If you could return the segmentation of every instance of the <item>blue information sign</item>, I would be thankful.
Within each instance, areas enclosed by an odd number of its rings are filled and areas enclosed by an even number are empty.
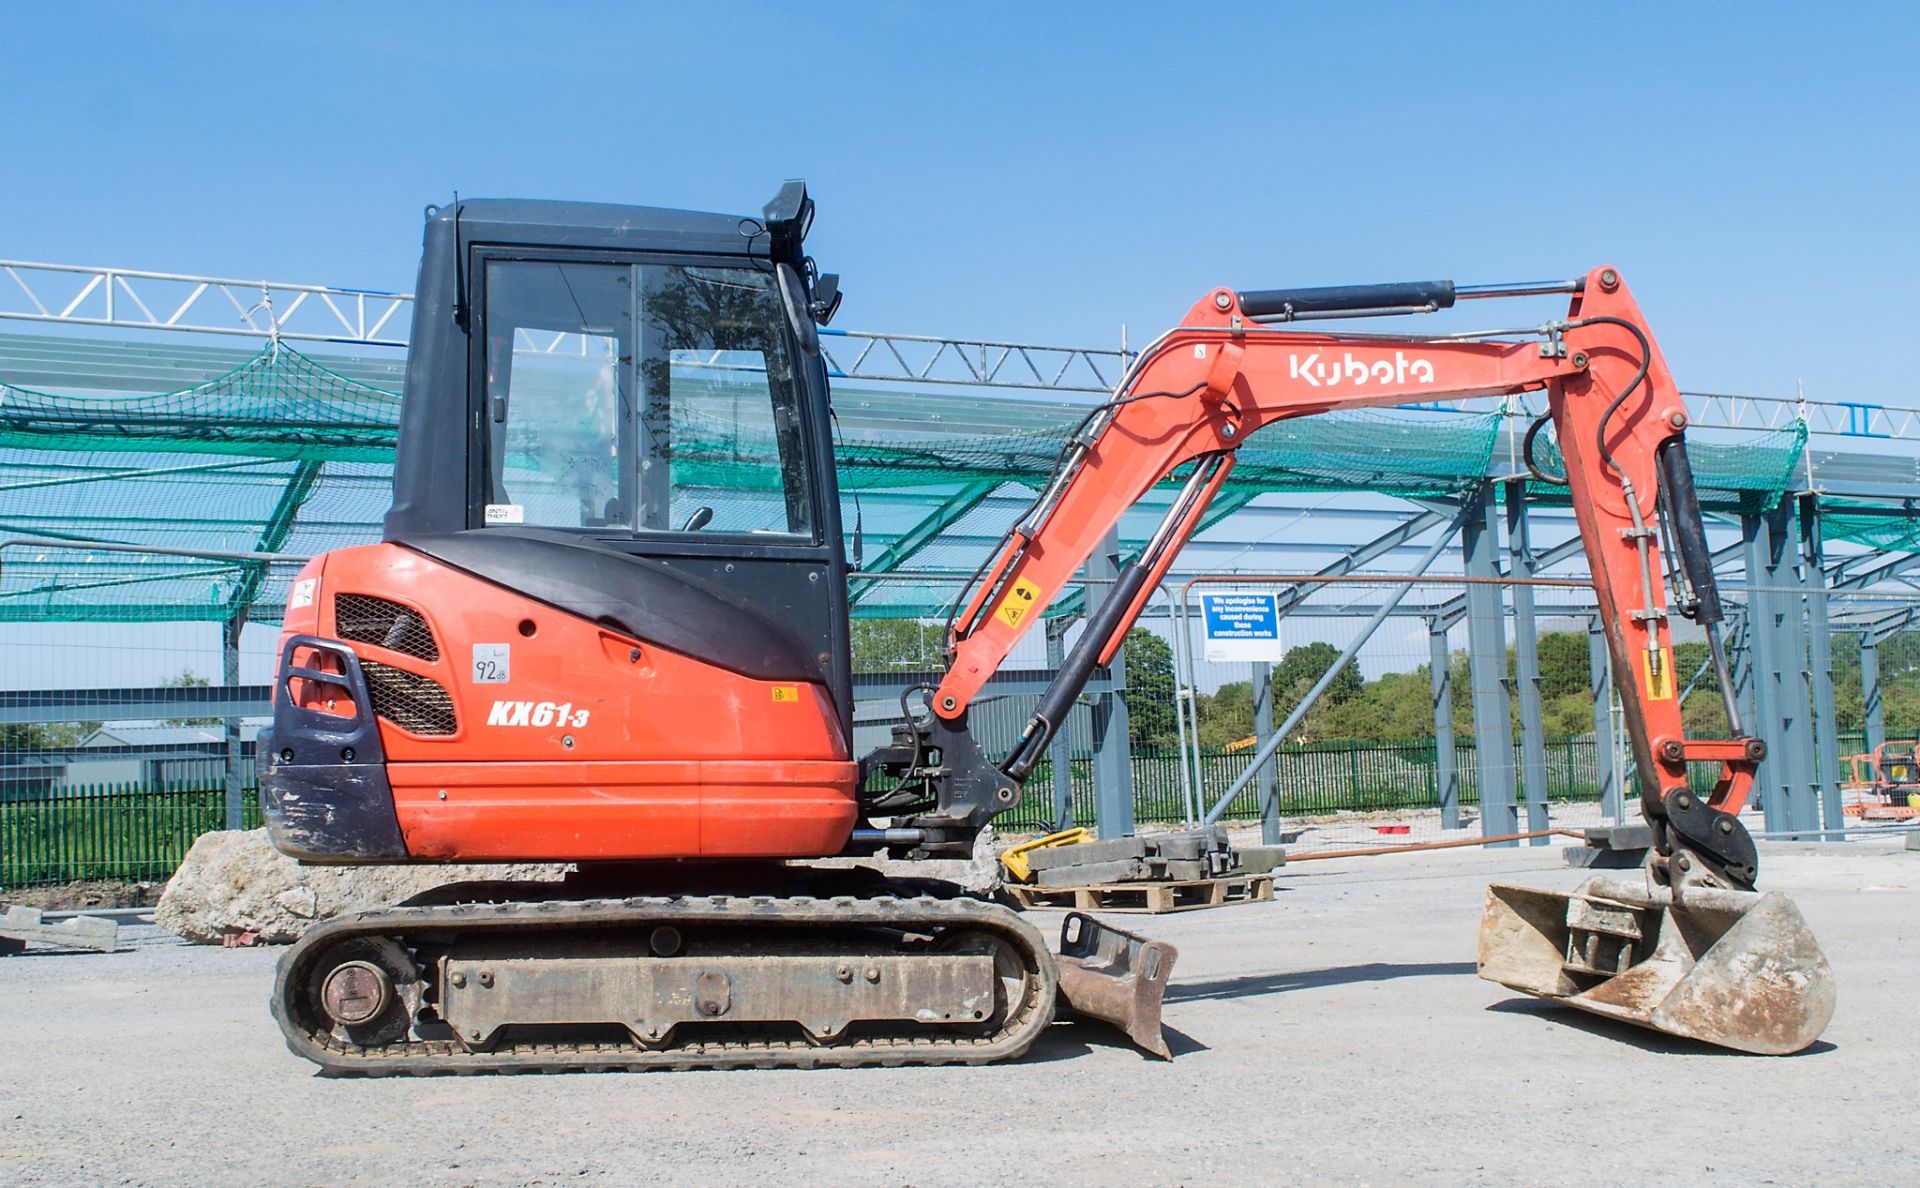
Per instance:
[[[1200,594],[1205,640],[1205,658],[1214,661],[1276,661],[1282,658],[1277,597],[1274,593],[1208,593]]]

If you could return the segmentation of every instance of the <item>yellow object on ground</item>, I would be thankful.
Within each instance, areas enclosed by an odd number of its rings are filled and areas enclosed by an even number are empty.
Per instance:
[[[1032,881],[1033,872],[1026,856],[1032,852],[1041,849],[1093,841],[1094,834],[1082,826],[1037,838],[1011,847],[1001,855],[1001,861],[1015,882],[1024,883]]]

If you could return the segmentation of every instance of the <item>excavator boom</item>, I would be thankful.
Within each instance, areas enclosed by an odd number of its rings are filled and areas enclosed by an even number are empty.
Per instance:
[[[960,848],[991,815],[1010,807],[1093,670],[1107,662],[1230,473],[1237,448],[1271,422],[1342,409],[1544,392],[1548,411],[1526,436],[1535,478],[1566,485],[1583,541],[1653,841],[1643,896],[1598,887],[1576,898],[1494,888],[1480,962],[1484,977],[1652,1027],[1752,1051],[1791,1050],[1812,1042],[1832,1011],[1831,976],[1802,920],[1780,896],[1754,896],[1758,856],[1740,817],[1765,745],[1741,731],[1737,706],[1727,699],[1734,738],[1690,741],[1683,730],[1670,633],[1675,614],[1701,625],[1728,690],[1719,631],[1722,613],[1685,446],[1685,405],[1619,271],[1602,266],[1573,281],[1460,289],[1447,282],[1208,294],[1142,354],[1112,398],[1087,414],[1050,481],[989,558],[950,623],[950,663],[923,716],[903,729],[879,764],[899,778],[897,791],[874,808],[910,807],[892,822],[921,854]],[[1126,564],[1004,760],[989,762],[967,736],[967,709],[1008,654],[1128,508],[1184,466],[1184,484],[1144,549]],[[1423,337],[1302,331],[1288,322],[1433,311],[1461,299],[1526,296],[1566,292],[1567,315],[1531,331]],[[1710,978],[1698,969],[1756,970],[1749,988],[1724,975],[1683,1027],[1665,1003],[1678,984],[1695,988]],[[1609,942],[1606,968],[1591,961],[1592,919],[1630,919],[1634,932]],[[1565,464],[1563,475],[1541,473],[1531,458],[1539,431],[1551,423]],[[1798,986],[1797,1010],[1752,1011],[1745,1003]],[[1688,781],[1690,763],[1718,765],[1712,793],[1698,797]],[[1738,923],[1764,901],[1767,925]],[[1535,925],[1537,945],[1507,944]],[[933,772],[919,758],[937,752],[943,765]],[[1786,1028],[1754,1020],[1796,1017]],[[1548,977],[1538,962],[1558,952]]]

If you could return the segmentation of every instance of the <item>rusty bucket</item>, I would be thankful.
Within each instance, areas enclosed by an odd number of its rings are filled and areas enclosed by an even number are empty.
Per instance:
[[[1161,1017],[1162,999],[1178,951],[1166,941],[1154,941],[1105,925],[1089,915],[1073,911],[1063,920],[1059,959],[1059,999],[1073,1012],[1110,1023],[1121,1030],[1138,1046],[1162,1059],[1173,1059],[1162,1032]]]
[[[1836,1000],[1833,972],[1799,910],[1785,894],[1693,887],[1676,896],[1672,889],[1629,879],[1591,878],[1569,894],[1500,883],[1489,886],[1479,939],[1479,976],[1509,988],[1672,1035],[1755,1054],[1790,1054],[1813,1044],[1831,1018]]]

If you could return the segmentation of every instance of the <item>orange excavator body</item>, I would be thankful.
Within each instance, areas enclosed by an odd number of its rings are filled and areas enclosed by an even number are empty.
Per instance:
[[[379,666],[371,679],[395,815],[410,858],[451,862],[582,862],[680,858],[790,858],[839,853],[857,816],[855,775],[831,700],[819,684],[754,679],[590,623],[396,545],[378,544],[335,551],[310,564],[297,581],[314,581],[312,602],[288,610],[282,640],[304,635],[353,640],[363,668]],[[371,599],[409,608],[420,620],[403,638],[377,639],[339,620]],[[335,685],[293,677],[289,694],[307,709],[351,715],[356,709]],[[455,662],[494,641],[512,641],[510,671],[478,674]],[[402,686],[431,705],[400,704]],[[310,663],[312,650],[295,650],[295,663]],[[392,687],[395,704],[378,705]]]

